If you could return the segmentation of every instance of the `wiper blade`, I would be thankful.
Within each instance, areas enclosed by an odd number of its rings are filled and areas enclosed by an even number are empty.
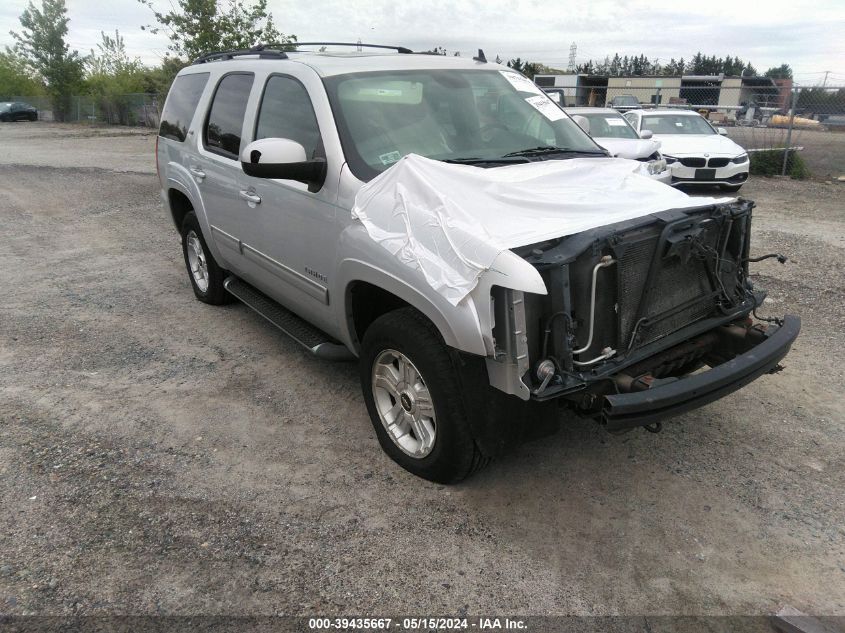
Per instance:
[[[607,155],[606,151],[598,150],[578,150],[570,148],[557,147],[553,146],[541,146],[533,148],[529,148],[508,153],[503,156],[505,158],[519,156],[534,156],[538,155],[562,153],[571,154],[600,155]]]
[[[456,164],[508,164],[529,162],[525,158],[517,156],[504,156],[506,157],[492,158],[466,157],[447,159],[440,159],[441,162]]]

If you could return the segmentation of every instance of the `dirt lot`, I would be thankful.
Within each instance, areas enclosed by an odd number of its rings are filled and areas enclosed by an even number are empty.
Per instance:
[[[365,412],[354,365],[315,361],[242,305],[214,308],[193,300],[176,235],[158,199],[151,134],[42,124],[0,126],[0,278],[5,295],[0,312],[0,614],[339,614],[486,614],[768,614],[784,603],[814,614],[845,614],[845,415],[843,411],[845,352],[845,185],[754,179],[742,193],[757,200],[754,253],[783,251],[794,259],[784,267],[770,260],[756,265],[755,281],[772,293],[766,313],[800,312],[805,326],[782,372],[668,425],[659,436],[639,431],[614,437],[585,420],[567,420],[562,432],[500,461],[456,488],[429,484],[402,471],[381,452]]]

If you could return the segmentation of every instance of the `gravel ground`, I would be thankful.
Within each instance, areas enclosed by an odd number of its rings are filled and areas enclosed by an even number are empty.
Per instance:
[[[845,354],[845,211],[842,185],[754,179],[742,193],[758,201],[753,252],[783,251],[793,258],[785,267],[770,260],[755,266],[755,281],[771,290],[768,313],[799,312],[805,325],[782,372],[667,425],[659,436],[639,431],[612,437],[587,420],[567,420],[560,434],[525,447],[461,485],[448,488],[418,480],[393,464],[380,450],[365,411],[354,365],[315,361],[241,304],[218,308],[195,302],[182,264],[177,235],[159,202],[153,159],[154,136],[133,131],[22,123],[0,127],[0,279],[6,290],[0,314],[0,614],[487,614],[762,614],[787,603],[808,613],[845,615],[845,480],[843,399]]]

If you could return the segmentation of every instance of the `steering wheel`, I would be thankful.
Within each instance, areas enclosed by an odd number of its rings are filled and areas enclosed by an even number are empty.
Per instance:
[[[492,138],[493,133],[497,130],[508,132],[509,130],[505,125],[497,121],[479,126],[479,134],[482,140],[488,143]]]

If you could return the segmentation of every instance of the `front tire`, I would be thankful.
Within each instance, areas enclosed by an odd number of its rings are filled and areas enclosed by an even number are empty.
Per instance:
[[[183,254],[188,274],[195,296],[202,302],[213,305],[220,305],[232,302],[232,297],[225,289],[223,285],[226,275],[225,271],[219,267],[209,249],[203,235],[196,214],[192,211],[185,216],[181,229]]]
[[[488,463],[479,450],[471,434],[457,373],[447,348],[434,325],[413,308],[403,308],[379,317],[368,328],[363,339],[360,361],[360,375],[364,397],[377,437],[384,451],[399,465],[421,478],[440,483],[456,483]]]

